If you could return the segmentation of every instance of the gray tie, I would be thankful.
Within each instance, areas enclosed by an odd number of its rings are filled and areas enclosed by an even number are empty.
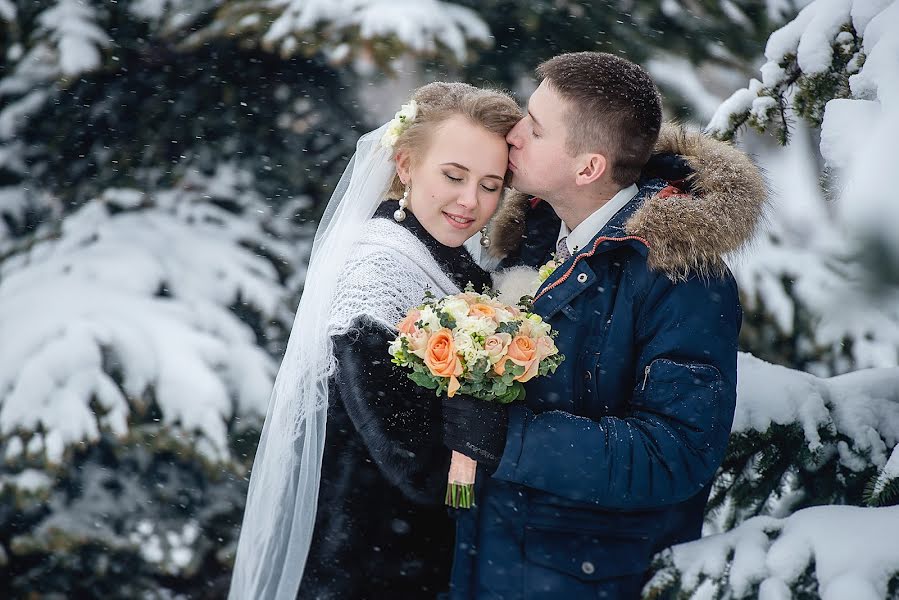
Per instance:
[[[556,260],[558,263],[562,263],[566,261],[570,258],[571,254],[566,243],[567,235],[558,241],[557,245]]]

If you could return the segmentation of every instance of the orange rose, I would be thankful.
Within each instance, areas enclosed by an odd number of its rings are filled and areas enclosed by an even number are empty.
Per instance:
[[[476,303],[469,306],[469,316],[474,317],[481,317],[493,320],[495,320],[496,311],[492,307],[482,303]]]
[[[519,335],[514,337],[508,347],[507,354],[495,365],[495,370],[500,376],[504,374],[506,362],[510,360],[515,364],[525,367],[525,372],[520,375],[515,377],[516,381],[526,382],[536,374],[536,367],[539,363],[537,356],[537,347],[533,339],[529,337]]]
[[[540,336],[535,343],[535,353],[534,358],[526,367],[526,371],[522,375],[520,381],[524,382],[537,375],[540,363],[543,359],[558,353],[558,350],[553,341],[549,336]]]
[[[421,314],[418,309],[412,309],[402,321],[397,326],[399,332],[405,334],[410,334],[416,331],[415,323],[419,321]]]
[[[461,362],[456,354],[452,334],[449,329],[443,328],[432,335],[427,344],[424,360],[432,375],[440,377],[449,377],[448,396],[452,397],[460,386],[457,377],[462,374],[463,370]]]

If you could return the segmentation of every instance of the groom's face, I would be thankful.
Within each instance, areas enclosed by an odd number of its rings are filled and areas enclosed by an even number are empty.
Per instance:
[[[522,192],[551,201],[557,195],[574,186],[577,167],[566,146],[568,131],[565,116],[568,110],[568,103],[545,80],[531,96],[528,102],[528,114],[511,130],[506,139],[510,145],[509,168],[512,173],[512,187]]]

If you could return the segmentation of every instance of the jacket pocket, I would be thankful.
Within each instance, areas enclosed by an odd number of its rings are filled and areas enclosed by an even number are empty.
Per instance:
[[[703,363],[681,362],[659,357],[644,368],[642,381],[638,381],[634,395],[634,407],[648,412],[664,414],[670,419],[676,420],[689,430],[709,434],[718,427],[719,399],[723,383],[723,378],[719,370],[712,365]]]
[[[564,582],[572,578],[584,582],[598,582],[606,579],[644,573],[648,569],[652,554],[649,535],[599,532],[590,533],[526,526],[524,544],[525,555],[529,564],[539,568],[531,569],[532,583],[540,587],[562,590],[571,587]]]

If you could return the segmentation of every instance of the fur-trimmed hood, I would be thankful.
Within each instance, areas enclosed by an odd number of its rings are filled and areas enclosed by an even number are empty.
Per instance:
[[[681,181],[670,181],[680,177],[665,177],[663,173],[648,175],[667,179],[674,185],[645,199],[627,220],[624,227],[627,235],[639,237],[647,241],[649,267],[663,272],[673,280],[683,279],[692,274],[707,275],[719,273],[724,269],[724,257],[741,249],[752,236],[762,220],[767,200],[767,190],[761,173],[747,155],[730,144],[667,122],[662,128],[654,151],[661,155],[677,155],[677,160],[686,167],[687,177]],[[490,232],[492,243],[490,252],[496,258],[503,258],[517,249],[522,239],[529,202],[529,196],[513,191],[508,195],[493,221]]]

